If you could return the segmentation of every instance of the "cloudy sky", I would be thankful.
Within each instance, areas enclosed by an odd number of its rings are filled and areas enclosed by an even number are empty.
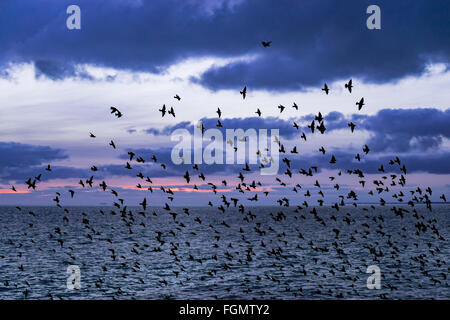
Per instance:
[[[357,191],[361,201],[377,201],[366,194],[374,186],[369,182],[384,175],[399,174],[399,166],[389,166],[388,161],[398,156],[407,167],[407,188],[432,186],[434,191],[432,199],[438,201],[442,193],[450,194],[450,69],[450,4],[447,0],[425,1],[375,1],[381,10],[381,30],[369,30],[366,26],[368,1],[210,0],[113,0],[107,1],[73,0],[1,0],[0,6],[0,204],[29,204],[52,205],[55,192],[60,191],[65,205],[112,203],[113,195],[96,187],[103,179],[133,205],[147,197],[153,205],[168,201],[159,186],[170,187],[176,194],[174,205],[205,205],[209,200],[217,202],[206,182],[215,182],[226,196],[238,196],[235,188],[242,165],[202,165],[201,170],[207,178],[205,182],[198,178],[190,165],[174,165],[169,155],[175,143],[170,136],[175,128],[186,128],[191,132],[200,119],[207,128],[216,128],[218,106],[222,111],[222,123],[225,128],[278,129],[288,156],[295,173],[291,179],[283,173],[287,167],[280,162],[280,179],[292,187],[282,188],[273,176],[261,176],[256,165],[245,180],[262,182],[257,192],[270,191],[270,195],[261,202],[267,204],[288,195],[296,205],[303,201],[302,194],[308,190],[316,196],[314,181],[319,180],[330,201],[352,189]],[[68,5],[77,4],[81,10],[81,30],[69,30],[66,25]],[[311,134],[307,126],[319,112],[323,113],[327,132]],[[367,186],[362,189],[357,177],[346,174],[347,169],[361,168],[366,174]],[[132,161],[132,170],[124,169],[128,151],[133,151],[147,161],[143,164]],[[150,185],[135,176],[139,171],[153,180],[154,192],[137,189],[136,184]],[[24,181],[42,173],[42,180],[35,191],[30,191]],[[318,174],[311,178],[298,174],[298,169],[319,166]],[[162,118],[159,110],[164,104],[175,109],[176,119],[169,115]],[[94,188],[82,189],[77,181],[95,176]],[[339,171],[343,172],[338,181],[342,189],[336,192],[329,178]],[[371,152],[359,162],[354,159],[366,143]],[[116,106],[124,115],[119,119],[109,113],[110,106]],[[186,170],[190,171],[193,180],[189,186],[182,177]],[[354,85],[351,95],[343,86],[351,77]],[[363,96],[366,104],[360,112],[355,104]],[[77,190],[77,199],[70,199],[67,189]],[[239,92],[245,85],[249,89],[244,101]],[[331,89],[328,96],[321,89],[325,81]],[[339,160],[334,166],[328,163],[332,154]],[[291,191],[295,184],[303,185],[298,194]],[[263,48],[261,41],[272,40],[270,48]],[[350,132],[348,122],[356,123],[355,133]],[[387,173],[381,174],[377,170],[383,163]],[[117,146],[116,151],[108,145],[112,139]],[[296,145],[300,154],[288,153]],[[277,108],[280,104],[287,107],[282,114]],[[152,154],[157,156],[158,164],[151,163]],[[325,156],[317,150],[322,146],[327,150]],[[228,187],[220,184],[224,177],[229,183]],[[306,133],[307,141],[299,139],[302,132]],[[53,168],[52,172],[44,171],[49,163]],[[89,169],[94,165],[100,169],[96,173]],[[294,121],[301,127],[298,131],[292,126]],[[173,98],[175,94],[181,95],[181,102]],[[294,102],[300,107],[298,111],[291,107]],[[259,108],[263,116],[259,117],[254,112]],[[167,165],[166,171],[160,167],[161,161]],[[199,191],[191,190],[194,183],[199,187]],[[97,136],[89,139],[89,131]],[[13,184],[18,192],[10,190]]]

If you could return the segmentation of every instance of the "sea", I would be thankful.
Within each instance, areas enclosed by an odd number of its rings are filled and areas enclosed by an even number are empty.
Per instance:
[[[413,207],[394,205],[404,209],[401,214],[392,210],[393,205],[379,206],[370,205],[346,206],[337,210],[329,206],[315,207],[246,207],[243,212],[231,205],[224,213],[213,207],[190,207],[187,213],[180,207],[170,209],[129,207],[122,213],[116,207],[68,207],[66,212],[56,207],[0,207],[0,299],[218,299],[288,299],[450,299],[449,281],[450,233],[450,204],[434,204],[431,211],[421,204]]]

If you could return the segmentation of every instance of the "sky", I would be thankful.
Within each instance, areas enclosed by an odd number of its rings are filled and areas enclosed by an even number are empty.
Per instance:
[[[263,176],[255,165],[245,179],[259,181],[260,204],[269,204],[284,196],[289,196],[296,205],[303,202],[302,194],[309,190],[317,200],[316,179],[326,191],[326,201],[334,202],[338,195],[357,189],[360,202],[374,201],[360,185],[356,176],[345,173],[348,169],[362,168],[368,182],[390,174],[400,175],[399,167],[387,164],[398,155],[407,168],[407,188],[431,186],[434,190],[432,200],[438,201],[441,194],[450,194],[450,69],[450,4],[447,0],[425,1],[315,1],[221,0],[211,1],[189,0],[113,0],[109,1],[21,0],[2,0],[0,6],[0,205],[54,205],[55,192],[60,192],[65,205],[108,205],[115,199],[111,193],[101,191],[97,184],[104,180],[133,206],[147,196],[150,204],[160,205],[168,201],[160,186],[172,189],[177,194],[172,205],[187,206],[221,202],[206,182],[217,183],[219,192],[229,196],[251,197],[254,191],[241,196],[235,189],[243,165],[200,165],[207,179],[203,183],[189,164],[172,164],[171,153],[176,143],[170,136],[175,129],[186,129],[191,133],[200,120],[206,128],[216,128],[218,117],[216,111],[220,106],[223,129],[278,129],[287,153],[296,172],[292,179],[285,175],[286,165],[280,161],[280,171],[276,176]],[[371,30],[366,27],[367,6],[377,4],[381,11],[381,30]],[[81,29],[68,30],[66,22],[68,5],[78,5],[81,13]],[[311,133],[307,126],[318,112],[322,113],[327,130],[325,134]],[[132,162],[132,170],[124,169],[129,150],[143,156],[146,163]],[[151,185],[135,177],[139,171],[153,181],[154,193],[137,188],[136,184]],[[41,173],[42,177],[35,191],[28,189],[24,181]],[[312,177],[300,176],[298,169],[318,166],[318,173]],[[82,189],[78,182],[94,175],[94,188]],[[158,110],[164,105],[175,108],[176,116],[162,116]],[[367,143],[371,151],[358,163],[354,158]],[[339,178],[340,191],[334,189],[336,182],[329,180],[340,171],[344,172]],[[110,113],[110,106],[116,106],[124,115],[119,119]],[[343,86],[351,78],[354,86],[351,95]],[[193,180],[189,185],[182,177],[188,169]],[[277,177],[288,184],[289,193],[276,182]],[[359,111],[355,103],[364,97],[365,106]],[[247,98],[243,99],[239,92],[247,85]],[[326,81],[330,89],[328,96],[321,89]],[[328,162],[333,154],[339,160],[333,166]],[[348,122],[356,123],[355,133],[350,132]],[[273,41],[268,49],[262,46],[260,41]],[[69,188],[77,191],[77,197],[70,199]],[[297,194],[292,189],[295,184],[303,185]],[[307,142],[299,139],[302,132],[307,133]],[[387,173],[379,173],[380,164],[384,164]],[[300,154],[288,153],[296,145]],[[327,151],[325,156],[318,151],[322,145]],[[293,128],[293,121],[300,125],[300,131]],[[149,159],[154,155],[158,157],[158,164]],[[278,105],[287,106],[280,115]],[[53,168],[51,172],[44,170],[49,163]],[[223,178],[228,181],[228,186],[220,185]],[[99,170],[94,173],[90,169],[94,164]],[[108,145],[113,139],[118,149]],[[172,97],[177,94],[181,97],[180,102]],[[195,182],[199,191],[191,189]],[[270,191],[268,198],[261,191]],[[295,101],[298,111],[291,107]],[[259,107],[262,117],[255,113]]]

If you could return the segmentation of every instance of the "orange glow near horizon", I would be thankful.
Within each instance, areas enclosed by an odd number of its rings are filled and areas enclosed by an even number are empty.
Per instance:
[[[0,189],[0,194],[27,194],[32,193],[28,190],[17,190],[17,192],[14,191],[10,189]]]

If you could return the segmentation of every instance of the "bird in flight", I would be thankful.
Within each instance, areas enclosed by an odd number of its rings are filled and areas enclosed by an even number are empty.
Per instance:
[[[366,144],[363,149],[363,152],[366,154],[368,154],[370,150],[368,146]]]
[[[25,182],[27,185],[29,190],[31,187],[34,191],[36,188],[36,181],[35,179],[32,183],[31,180],[31,178],[30,178]]]
[[[313,119],[310,125],[308,125],[308,129],[309,127],[311,131],[311,133],[314,133],[315,127],[315,122]]]
[[[323,117],[320,111],[316,117],[315,115],[315,120],[319,122],[322,122],[323,121]]]
[[[321,134],[324,134],[325,130],[326,132],[326,127],[324,126],[324,122],[321,122],[319,126],[315,128],[321,132]]]
[[[262,41],[261,43],[263,47],[270,47],[270,46],[272,42],[273,41]]]
[[[103,180],[101,184],[99,184],[100,188],[101,186],[104,192],[105,191],[107,187],[105,180],[104,182]]]
[[[175,116],[175,112],[172,106],[168,112],[168,114],[171,114],[174,118]]]
[[[147,201],[145,197],[144,200],[140,203],[138,204],[142,206],[144,211],[146,210],[147,206]]]
[[[179,101],[181,100],[181,97],[177,94],[173,97]]]
[[[162,117],[164,117],[166,113],[166,108],[165,103],[162,108],[158,110],[162,113]]]
[[[111,108],[110,106],[111,114],[116,114],[114,115],[118,118],[121,118],[123,115],[117,108],[112,106]]]
[[[261,112],[259,108],[258,108],[256,112],[255,112],[260,118],[261,116]]]
[[[364,98],[360,98],[362,99],[358,102],[356,102],[356,105],[358,106],[358,110],[359,112],[362,108],[364,104]]]
[[[86,179],[86,182],[91,188],[93,183],[93,178],[95,177],[91,176],[87,181]]]
[[[217,113],[219,118],[221,118],[222,113],[219,107],[216,112]]]
[[[240,93],[243,97],[244,100],[246,97],[247,88],[245,85],[242,91],[240,91]]]
[[[328,96],[329,90],[329,89],[326,83],[324,84],[324,88],[322,88],[322,91],[326,91],[325,92]]]
[[[352,80],[351,78],[347,84],[345,84],[345,89],[346,87],[351,94],[353,86],[352,84]]]
[[[353,122],[349,122],[351,123],[348,123],[348,125],[351,129],[352,134],[353,133],[356,126]]]
[[[190,183],[190,176],[188,171],[187,170],[184,176],[184,178],[185,178],[187,183]]]

